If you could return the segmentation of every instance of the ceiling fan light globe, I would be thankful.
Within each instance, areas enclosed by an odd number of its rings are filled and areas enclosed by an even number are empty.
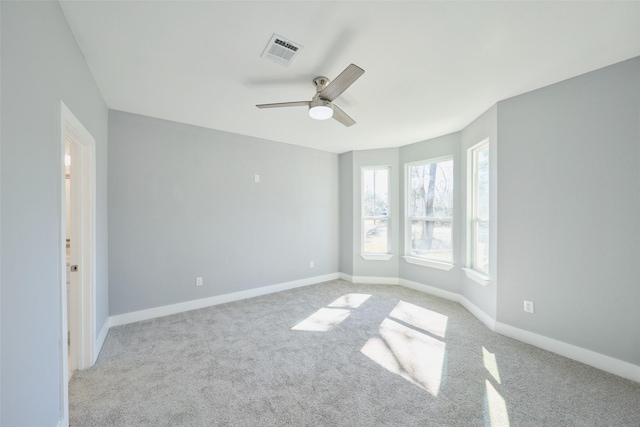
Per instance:
[[[330,119],[333,115],[333,110],[331,107],[323,105],[316,105],[309,108],[309,116],[314,119],[319,120],[323,120]]]

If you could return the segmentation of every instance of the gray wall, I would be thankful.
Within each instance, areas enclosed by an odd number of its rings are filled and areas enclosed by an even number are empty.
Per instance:
[[[640,365],[640,324],[638,267],[640,249],[640,57],[630,60],[498,103],[498,139],[499,143],[498,186],[498,234],[500,278],[498,292],[497,319],[501,322]],[[523,312],[523,299],[535,301],[535,316]]]
[[[467,183],[470,178],[468,175],[467,150],[488,138],[490,151],[490,230],[489,269],[490,283],[483,286],[461,274],[462,281],[461,294],[495,321],[496,315],[497,291],[498,287],[497,250],[497,220],[498,214],[497,187],[498,183],[497,168],[498,151],[497,128],[497,106],[496,104],[462,130],[461,135],[460,165],[459,170],[461,179],[459,186],[463,211],[460,216],[461,246],[460,254],[461,258],[461,265],[465,266],[469,264],[466,258],[468,241],[465,237],[469,224],[467,220]]]
[[[0,263],[0,331],[2,331],[2,297],[1,299],[2,291],[2,270],[1,268],[2,262]],[[2,369],[0,368],[0,425],[2,422],[2,381]],[[2,51],[1,47],[2,43],[2,8],[0,4],[0,52]],[[2,175],[2,170],[1,166],[2,162],[2,132],[0,131],[0,178]],[[2,98],[2,89],[1,85],[2,79],[2,57],[0,53],[0,101]],[[2,241],[1,232],[2,217],[1,214],[2,210],[1,197],[0,198],[0,250]],[[2,340],[0,335],[0,367],[2,366]],[[2,129],[2,102],[0,102],[0,130]],[[1,178],[0,180],[0,195],[1,193]],[[1,251],[0,253],[0,261],[1,261]]]
[[[353,236],[354,232],[354,194],[353,171],[353,152],[349,152],[340,154],[339,159],[340,209],[340,256],[339,271],[349,275],[353,275],[354,242]]]
[[[405,164],[420,161],[448,156],[453,157],[454,165],[454,215],[453,222],[454,226],[460,224],[462,217],[461,188],[464,184],[461,180],[460,155],[460,132],[451,134],[401,147],[399,158],[402,178],[399,185],[402,203],[400,215],[403,219],[405,215],[404,197],[405,191],[404,169]],[[440,288],[451,292],[460,293],[461,289],[461,240],[462,236],[459,227],[453,229],[452,241],[453,249],[453,262],[455,266],[452,270],[446,271],[407,263],[404,259],[399,262],[399,277],[408,280]],[[400,233],[400,245],[402,249],[401,255],[404,255],[405,235],[403,222]]]
[[[113,315],[338,272],[339,256],[339,212],[338,155],[316,150],[115,111],[109,111],[109,171],[110,311]],[[196,275],[205,278],[203,287],[195,287]],[[253,182],[255,174],[260,174],[260,183]],[[315,267],[310,269],[309,262],[314,261]]]
[[[60,233],[62,196],[61,183],[60,99],[64,102],[96,139],[97,149],[97,329],[101,328],[106,320],[108,311],[107,290],[106,170],[107,150],[107,109],[57,2],[13,2],[1,1],[2,79],[1,214],[1,338],[1,425],[6,426],[55,426],[60,416],[60,367],[61,318],[59,272],[62,242]]]

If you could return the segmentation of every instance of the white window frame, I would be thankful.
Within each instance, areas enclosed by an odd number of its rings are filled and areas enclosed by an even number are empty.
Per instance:
[[[405,198],[404,202],[405,216],[405,254],[403,258],[407,263],[414,264],[447,271],[454,267],[453,260],[454,253],[452,247],[451,254],[452,262],[445,262],[418,256],[412,254],[411,239],[412,227],[411,229],[412,220],[446,220],[451,222],[452,232],[452,239],[455,226],[453,216],[449,217],[414,217],[410,216],[410,202],[411,180],[410,172],[412,167],[416,166],[455,160],[452,155],[435,158],[432,158],[405,164],[404,178],[405,184]],[[454,177],[455,175],[455,163],[454,166]]]
[[[467,204],[468,210],[467,221],[467,267],[463,269],[468,277],[482,285],[486,285],[489,283],[490,265],[490,258],[487,262],[487,269],[485,270],[478,267],[475,263],[477,248],[475,244],[477,240],[476,233],[479,224],[486,224],[488,229],[490,225],[490,218],[481,218],[478,214],[478,169],[477,165],[478,153],[485,150],[490,150],[489,140],[485,139],[467,150]],[[491,241],[488,242],[489,246],[491,246]]]
[[[391,249],[391,217],[390,213],[391,207],[391,165],[380,165],[378,166],[365,166],[361,167],[361,183],[360,187],[361,191],[361,222],[361,257],[366,260],[386,261],[392,258]],[[383,216],[365,216],[364,212],[365,206],[364,176],[365,172],[372,170],[387,170],[387,187],[388,191],[387,196],[387,215]],[[365,224],[365,220],[378,220],[384,218],[387,222],[387,252],[365,252],[365,239],[366,235]]]

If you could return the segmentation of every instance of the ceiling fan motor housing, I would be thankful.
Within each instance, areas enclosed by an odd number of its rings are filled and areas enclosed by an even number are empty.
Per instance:
[[[326,86],[330,83],[329,79],[323,76],[317,76],[313,81],[316,87],[317,94],[318,93],[319,93],[323,90],[324,90]]]

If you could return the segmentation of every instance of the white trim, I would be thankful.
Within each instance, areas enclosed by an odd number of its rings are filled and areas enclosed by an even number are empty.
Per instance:
[[[103,327],[99,337],[105,337],[110,327],[141,321],[201,308],[268,294],[319,283],[339,279],[355,283],[398,285],[459,303],[488,328],[500,334],[584,363],[594,367],[634,381],[640,382],[640,366],[619,360],[611,357],[498,322],[467,299],[464,295],[405,279],[394,278],[354,276],[343,273],[330,274],[243,291],[202,299],[113,316],[112,315]],[[68,419],[66,424],[57,424],[61,426],[68,426]]]
[[[340,272],[339,275],[339,279],[342,280],[348,281],[354,283],[353,276],[345,273]]]
[[[495,331],[496,324],[496,320],[475,305],[464,296],[460,295],[458,302],[480,321],[488,328],[493,331]]]
[[[352,276],[352,282],[358,284],[364,284],[387,285],[399,285],[399,279],[391,277],[380,277],[358,276]]]
[[[96,155],[95,140],[88,131],[64,103],[60,100],[60,137],[61,149],[59,163],[61,168],[60,179],[60,224],[59,228],[60,254],[59,286],[60,294],[60,370],[60,416],[59,425],[68,426],[69,422],[68,394],[69,366],[67,338],[68,331],[67,316],[66,253],[66,204],[64,200],[65,190],[65,145],[67,140],[72,141],[72,148],[76,151],[77,157],[74,161],[73,169],[80,177],[77,181],[76,191],[80,194],[80,204],[74,214],[81,222],[78,228],[81,251],[78,255],[81,275],[80,298],[78,322],[80,331],[76,336],[79,356],[78,367],[82,369],[92,366],[94,362],[95,323],[96,245]]]
[[[495,320],[471,302],[465,297],[460,294],[412,281],[404,279],[399,279],[399,285],[405,287],[449,300],[460,304],[492,331],[495,329]]]
[[[408,263],[427,267],[442,270],[449,271],[454,268],[454,264],[429,260],[421,258],[409,256],[403,256],[402,258]]]
[[[447,155],[433,158],[429,158],[422,160],[404,163],[405,167],[410,166],[423,165],[442,162],[452,160],[453,162],[453,154],[449,154]]]
[[[93,363],[94,365],[96,361],[103,346],[111,326],[111,320],[109,317],[104,323],[97,337],[95,342],[94,353],[93,352],[94,358]]]
[[[490,138],[486,138],[467,149],[467,158],[466,171],[467,175],[466,198],[466,205],[467,209],[466,216],[465,232],[466,244],[466,263],[471,270],[474,265],[473,258],[475,254],[475,224],[479,221],[476,217],[477,203],[477,196],[476,192],[477,182],[477,169],[476,158],[477,152],[484,148],[488,149],[491,157]],[[473,277],[467,274],[469,278],[484,286],[489,283],[487,277],[487,283],[483,283],[484,279],[481,277]],[[489,197],[491,201],[491,184],[489,187]],[[490,219],[486,219],[487,225],[491,227]],[[489,249],[494,243],[489,239]],[[491,171],[491,160],[489,166]],[[489,262],[491,262],[491,257],[489,257]]]
[[[611,373],[640,383],[640,366],[627,362],[583,348],[511,326],[500,322],[496,322],[495,331],[501,334],[563,356]]]
[[[361,253],[360,256],[364,259],[369,261],[373,260],[374,261],[386,261],[392,258],[394,256],[391,254],[379,254],[365,253]]]
[[[502,335],[530,344],[543,349],[586,364],[602,370],[640,383],[640,366],[627,362],[583,348],[511,326],[497,321],[473,304],[465,297],[459,294],[400,278],[399,285],[446,299],[459,303],[491,330]]]
[[[357,276],[349,275],[345,273],[339,273],[339,279],[359,284],[373,284],[394,285],[398,285],[400,279],[396,278],[388,277],[379,277]]]
[[[468,278],[474,281],[483,286],[487,286],[490,282],[490,278],[482,273],[476,270],[468,268],[462,268]]]
[[[408,288],[425,293],[432,295],[455,302],[459,302],[460,298],[459,294],[428,285],[404,279],[399,279],[399,285]]]
[[[67,267],[66,252],[66,204],[65,199],[66,195],[65,158],[65,137],[66,133],[65,112],[65,108],[61,106],[61,150],[59,162],[61,168],[60,179],[60,198],[61,210],[59,230],[59,272],[58,276],[60,293],[60,335],[59,339],[60,349],[60,358],[61,362],[60,369],[60,417],[58,426],[69,426],[68,399],[68,386],[69,376],[68,369],[69,363],[68,346],[66,336],[68,333],[67,314],[68,310],[67,303],[67,276],[66,271]]]
[[[95,292],[96,274],[95,270],[96,260],[96,173],[95,139],[61,100],[62,140],[63,147],[67,138],[77,147],[77,158],[72,166],[72,173],[77,170],[81,177],[81,181],[76,180],[76,187],[81,193],[81,201],[80,212],[73,212],[81,221],[81,245],[82,251],[79,255],[79,260],[81,278],[80,295],[80,346],[80,357],[77,364],[80,369],[86,369],[93,365],[94,355],[93,356],[96,327],[95,322]]]
[[[117,326],[156,318],[226,303],[255,297],[278,292],[338,279],[339,273],[332,273],[303,279],[226,294],[179,303],[143,310],[111,316],[109,322],[110,327]]]

